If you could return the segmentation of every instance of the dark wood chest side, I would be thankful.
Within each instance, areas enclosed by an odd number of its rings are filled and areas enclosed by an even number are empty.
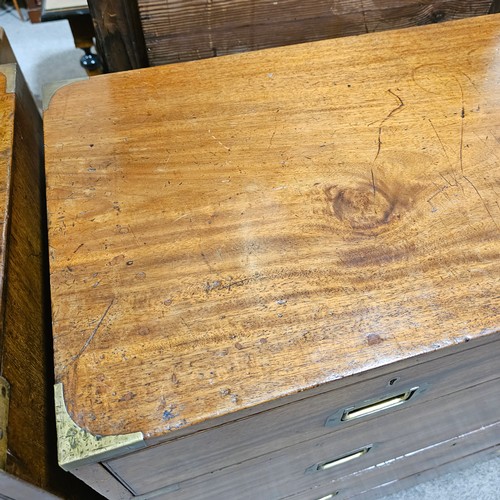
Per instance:
[[[92,498],[93,492],[85,485],[60,469],[57,463],[54,408],[53,410],[53,368],[48,277],[45,194],[41,117],[4,34],[0,29],[0,93],[1,141],[0,174],[1,270],[0,374],[2,381],[2,404],[6,405],[5,418],[0,450],[3,454],[0,481],[0,493],[17,498],[36,495],[40,498],[51,497],[50,492],[70,498]]]

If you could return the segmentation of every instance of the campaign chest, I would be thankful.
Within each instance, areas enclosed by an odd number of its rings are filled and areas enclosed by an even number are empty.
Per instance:
[[[108,498],[264,498],[372,498],[396,489],[429,470],[481,453],[493,453],[499,443],[499,203],[500,114],[499,71],[500,17],[490,16],[433,26],[334,40],[102,76],[63,86],[48,101],[44,118],[59,462]]]

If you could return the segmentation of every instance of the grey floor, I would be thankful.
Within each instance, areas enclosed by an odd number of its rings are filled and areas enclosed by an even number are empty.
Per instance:
[[[14,9],[10,8],[0,8],[0,25],[5,31],[28,84],[41,109],[42,87],[48,83],[63,80],[85,77],[86,73],[80,65],[79,60],[84,51],[75,48],[69,24],[66,20],[34,24],[28,21],[22,22]]]
[[[82,52],[74,47],[72,36],[67,21],[59,21],[37,24],[20,21],[15,11],[0,9],[0,25],[6,32],[30,88],[39,104],[41,103],[42,88],[45,84],[56,81],[85,77],[86,75],[79,62]],[[480,462],[469,468],[446,474],[390,496],[385,497],[386,500],[446,499],[473,500],[500,500],[500,459],[498,455],[494,458]]]

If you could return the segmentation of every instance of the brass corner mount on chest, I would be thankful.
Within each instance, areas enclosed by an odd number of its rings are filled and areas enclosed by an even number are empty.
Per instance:
[[[64,469],[69,471],[83,465],[95,463],[122,455],[145,446],[143,432],[138,432],[120,435],[104,436],[95,435],[80,427],[76,424],[68,413],[64,399],[63,383],[57,383],[54,387],[55,406],[58,448],[58,457],[59,465]]]

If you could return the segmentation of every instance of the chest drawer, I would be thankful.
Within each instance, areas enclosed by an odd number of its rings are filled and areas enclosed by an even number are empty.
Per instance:
[[[354,423],[349,428],[339,429],[321,437],[302,441],[275,451],[263,452],[257,457],[242,462],[236,457],[231,456],[233,464],[219,469],[214,467],[211,473],[194,477],[197,471],[192,462],[195,450],[189,450],[184,454],[166,444],[158,447],[153,460],[143,451],[118,460],[108,462],[106,466],[137,494],[145,494],[163,487],[180,489],[173,498],[177,499],[195,497],[203,492],[203,498],[225,498],[238,487],[238,498],[251,498],[254,494],[260,498],[275,499],[309,487],[327,477],[332,478],[351,473],[375,464],[441,441],[446,438],[475,429],[480,425],[488,425],[500,419],[498,400],[500,396],[500,386],[498,379],[471,388],[434,399],[410,408],[401,408],[369,421]],[[172,484],[171,478],[177,477],[161,466],[163,459],[172,466],[172,457],[176,458],[177,464],[189,470],[192,479]],[[205,453],[206,448],[198,447],[198,454]]]
[[[363,382],[321,394],[237,421],[190,435],[137,453],[137,459],[128,457],[111,461],[109,465],[117,475],[132,483],[141,480],[158,487],[163,486],[166,477],[175,477],[179,482],[199,475],[218,470],[257,456],[330,434],[334,431],[346,429],[361,422],[378,420],[368,425],[380,425],[379,417],[403,407],[418,405],[426,401],[496,378],[500,372],[500,342],[496,341],[426,362],[419,363],[412,367],[394,371]]]
[[[318,500],[332,495],[337,500],[347,498],[366,499],[381,498],[385,495],[393,493],[400,489],[410,487],[419,481],[418,476],[423,476],[430,479],[430,473],[434,472],[433,477],[437,477],[445,466],[454,470],[460,464],[468,459],[473,462],[488,456],[493,457],[500,449],[500,421],[463,433],[458,433],[430,446],[411,451],[377,463],[350,474],[340,475],[332,479],[328,477],[324,482],[319,482],[311,488],[284,497],[288,500]]]

